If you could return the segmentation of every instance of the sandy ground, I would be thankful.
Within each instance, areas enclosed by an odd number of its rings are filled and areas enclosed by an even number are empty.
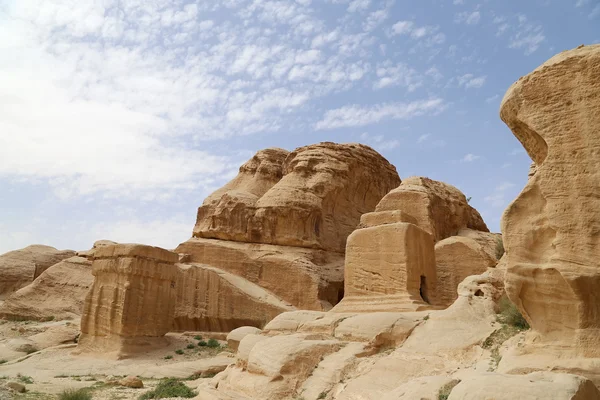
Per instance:
[[[119,360],[104,359],[86,355],[76,355],[72,354],[76,347],[75,343],[52,347],[30,354],[16,352],[6,347],[7,341],[17,338],[25,338],[43,331],[51,326],[68,323],[64,321],[54,321],[45,323],[0,321],[0,388],[10,381],[24,383],[28,393],[15,395],[0,389],[0,400],[11,398],[20,399],[49,399],[56,398],[57,394],[68,388],[92,387],[93,399],[117,400],[122,399],[135,399],[158,383],[160,379],[170,377],[183,379],[188,386],[195,389],[202,378],[190,380],[193,375],[199,372],[222,368],[234,362],[233,353],[228,351],[223,341],[220,342],[224,347],[217,349],[197,346],[198,340],[193,338],[203,333],[187,332],[183,334],[167,334],[168,347],[139,354],[134,358]],[[144,383],[145,389],[132,389],[106,383],[129,375],[138,376]]]

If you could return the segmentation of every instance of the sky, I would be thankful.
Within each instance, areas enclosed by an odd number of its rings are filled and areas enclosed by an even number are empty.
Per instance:
[[[372,146],[395,165],[401,178],[417,175],[448,182],[466,193],[492,231],[499,231],[501,213],[525,185],[530,159],[499,117],[499,104],[509,85],[560,51],[600,42],[600,0],[210,0],[200,1],[160,0],[0,0],[0,253],[37,243],[78,250],[88,249],[98,239],[143,243],[171,248],[191,237],[197,209],[206,196],[236,175],[238,167],[260,149],[271,147],[293,148],[322,141],[359,142]]]

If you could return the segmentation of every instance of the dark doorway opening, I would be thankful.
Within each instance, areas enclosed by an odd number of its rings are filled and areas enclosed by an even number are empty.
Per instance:
[[[429,303],[428,292],[426,277],[422,275],[420,277],[420,295],[424,302]]]

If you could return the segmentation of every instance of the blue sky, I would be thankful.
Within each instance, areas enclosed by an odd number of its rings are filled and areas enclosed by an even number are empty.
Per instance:
[[[477,1],[473,0],[235,0],[187,2],[174,0],[70,0],[0,0],[0,253],[38,242],[61,248],[88,249],[99,238],[172,247],[190,237],[197,209],[206,195],[236,175],[236,169],[258,149],[275,146],[290,149],[319,141],[360,142],[373,146],[396,166],[401,177],[420,175],[454,184],[470,197],[492,230],[498,231],[502,211],[524,186],[530,160],[497,115],[501,98],[511,83],[560,51],[600,41],[600,0]]]

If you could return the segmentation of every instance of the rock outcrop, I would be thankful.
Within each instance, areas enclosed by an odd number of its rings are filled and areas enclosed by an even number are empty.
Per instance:
[[[253,303],[253,311],[248,310],[246,319],[241,318],[241,309],[235,316],[228,311],[236,308],[230,300],[231,292],[221,292],[219,288],[231,287],[228,283],[215,286],[216,279],[210,279],[193,292],[185,294],[186,301],[178,301],[176,324],[178,330],[190,329],[210,323],[211,329],[233,329],[241,324],[261,327],[277,313],[296,307],[313,310],[330,310],[343,296],[343,270],[346,239],[359,223],[361,215],[374,210],[378,202],[391,190],[401,183],[394,167],[375,151],[367,146],[355,144],[337,144],[328,142],[299,148],[290,153],[281,149],[268,149],[260,151],[241,167],[237,177],[208,197],[200,208],[192,238],[174,250],[183,255],[182,263],[194,265],[207,271],[217,271],[221,278],[229,274],[243,278],[249,284],[240,283],[235,290],[238,294],[254,284],[269,292],[267,297],[279,299],[275,301]],[[191,312],[195,299],[211,299],[206,303],[221,304],[217,307],[199,308]],[[246,294],[235,297],[243,303]]]
[[[411,177],[404,180],[401,185],[386,195],[376,207],[375,212],[379,212],[400,210],[415,218],[418,226],[433,235],[435,242],[457,234],[460,230],[464,228],[485,232],[489,231],[479,213],[469,205],[465,195],[452,185],[422,177]]]
[[[0,305],[0,318],[23,320],[78,319],[82,311],[84,300],[93,282],[93,277],[91,271],[91,261],[82,257],[75,256],[64,260],[50,267],[46,270],[30,284],[14,293]]]
[[[290,153],[280,149],[269,149],[258,152],[254,157],[240,168],[239,175],[224,187],[208,197],[199,211],[194,233],[195,237],[212,238],[242,242],[313,248],[344,253],[346,238],[356,227],[362,214],[372,211],[384,195],[401,183],[395,168],[370,147],[357,144],[338,144],[326,142],[299,148]]]
[[[584,357],[600,357],[600,303],[596,294],[600,292],[600,172],[600,153],[598,149],[600,130],[600,44],[578,48],[558,54],[528,75],[520,79],[508,90],[501,104],[500,116],[524,147],[536,166],[524,189],[505,211],[502,221],[502,229],[508,264],[506,283],[507,294],[518,307],[539,337],[536,342],[540,346],[560,348],[562,352],[570,351]]]
[[[349,236],[346,249],[345,272],[345,297],[333,310],[336,312],[410,311],[449,307],[457,297],[457,285],[468,276],[480,274],[497,263],[494,253],[499,235],[489,233],[479,213],[469,205],[465,196],[453,186],[426,178],[412,177],[383,197],[374,212],[363,215],[357,230]]]
[[[0,296],[0,301],[19,289],[28,285],[32,282],[46,270],[51,266],[65,259],[75,256],[75,252],[70,250],[58,250],[50,246],[38,245],[32,245],[25,248],[13,251],[0,255]]]
[[[79,352],[97,353],[113,357],[120,358],[155,345],[164,343],[164,335],[171,330],[177,296],[176,287],[178,275],[178,269],[175,265],[179,258],[177,254],[160,248],[133,244],[120,244],[100,248],[95,251],[92,272],[95,277],[94,283],[86,298],[81,323],[81,336],[78,348]]]

